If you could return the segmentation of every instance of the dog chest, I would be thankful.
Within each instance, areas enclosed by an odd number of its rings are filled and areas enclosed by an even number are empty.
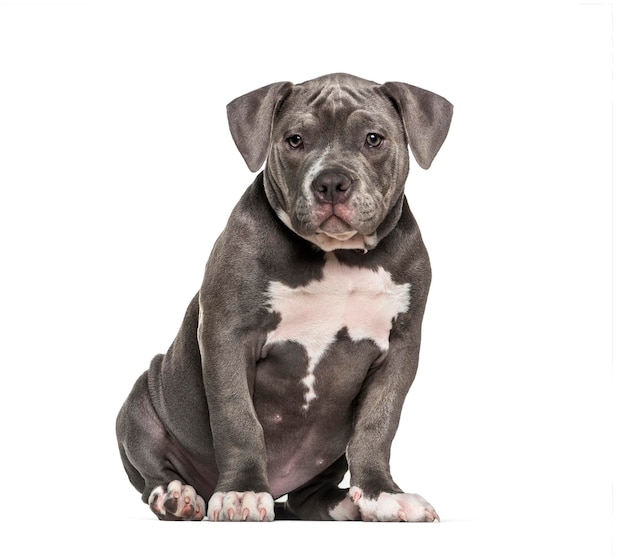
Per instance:
[[[409,309],[410,299],[410,284],[396,284],[389,273],[381,268],[371,269],[347,266],[340,263],[334,255],[330,254],[326,257],[322,278],[294,288],[277,281],[271,282],[266,293],[268,310],[279,315],[278,327],[268,333],[263,354],[268,353],[274,345],[293,341],[305,349],[307,360],[306,376],[301,380],[307,387],[302,407],[307,408],[317,395],[315,389],[315,374],[318,364],[336,340],[340,331],[345,331],[352,341],[371,340],[383,355],[389,348],[389,334],[395,318]]]

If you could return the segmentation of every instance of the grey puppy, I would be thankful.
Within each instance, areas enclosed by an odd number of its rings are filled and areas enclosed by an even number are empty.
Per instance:
[[[208,260],[202,286],[190,303],[179,332],[166,355],[157,355],[135,385],[117,417],[117,433],[121,457],[130,480],[159,519],[273,520],[275,499],[288,493],[284,511],[304,520],[433,521],[439,518],[432,506],[419,495],[404,493],[392,479],[388,460],[404,400],[417,371],[423,313],[431,278],[429,257],[404,195],[410,149],[421,167],[428,169],[449,131],[453,105],[434,93],[398,81],[379,84],[344,74],[332,74],[297,85],[287,82],[274,83],[233,100],[227,109],[231,135],[251,171],[266,165],[234,209]],[[350,489],[337,487],[349,469]]]

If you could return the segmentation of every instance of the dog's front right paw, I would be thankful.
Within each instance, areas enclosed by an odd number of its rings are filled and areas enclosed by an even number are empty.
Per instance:
[[[269,493],[263,492],[258,493],[250,491],[244,492],[228,491],[230,492],[215,492],[209,501],[207,515],[209,520],[218,521],[273,521],[275,516],[274,511],[274,502],[272,497]]]
[[[152,490],[148,500],[149,507],[157,516],[160,520],[202,520],[205,515],[205,504],[204,500],[201,496],[197,495],[195,489],[191,486],[182,484],[180,480],[175,480],[166,485],[158,486]]]

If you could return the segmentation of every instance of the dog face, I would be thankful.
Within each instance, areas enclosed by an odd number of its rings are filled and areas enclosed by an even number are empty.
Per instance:
[[[338,249],[373,249],[389,229],[388,221],[402,197],[409,166],[408,145],[422,168],[428,168],[447,135],[453,108],[443,97],[408,85],[394,82],[382,85],[344,74],[332,74],[297,85],[284,82],[271,85],[234,100],[228,107],[230,128],[236,143],[251,170],[256,171],[267,160],[264,178],[266,193],[279,218],[294,232],[326,251]]]

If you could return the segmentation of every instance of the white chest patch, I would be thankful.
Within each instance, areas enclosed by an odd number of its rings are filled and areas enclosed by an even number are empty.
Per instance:
[[[316,367],[324,354],[334,341],[338,332],[345,328],[353,341],[369,339],[374,342],[384,354],[389,348],[389,335],[394,317],[409,310],[410,300],[410,284],[395,284],[389,273],[380,267],[374,270],[342,265],[333,254],[327,254],[322,279],[293,289],[276,280],[270,283],[267,293],[267,308],[280,314],[280,321],[277,328],[269,333],[265,346],[288,341],[296,342],[305,348],[308,358],[307,374],[303,381],[307,389],[303,408],[308,409],[310,402],[316,398],[314,386]]]

